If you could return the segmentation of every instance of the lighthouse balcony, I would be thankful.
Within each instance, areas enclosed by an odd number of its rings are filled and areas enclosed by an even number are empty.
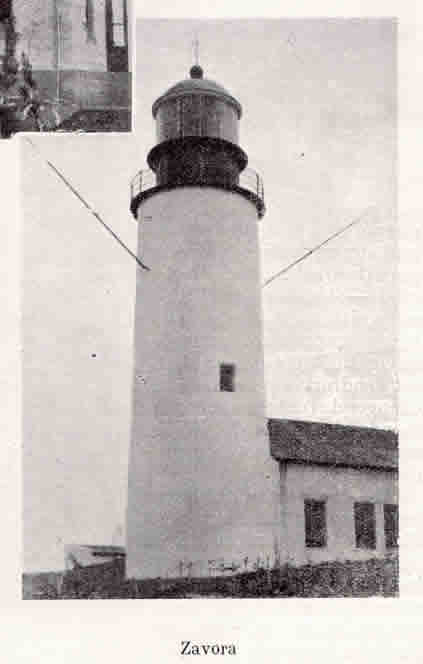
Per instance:
[[[251,168],[246,168],[235,179],[231,178],[213,178],[213,185],[209,177],[202,177],[201,173],[187,180],[185,171],[184,179],[180,181],[176,180],[164,183],[160,181],[158,177],[154,171],[150,169],[144,169],[138,172],[132,180],[130,196],[131,196],[130,207],[131,211],[135,218],[137,217],[137,211],[141,202],[158,191],[167,190],[183,186],[213,186],[227,190],[236,192],[248,199],[255,205],[259,218],[263,218],[265,211],[264,192],[263,181],[259,174]]]

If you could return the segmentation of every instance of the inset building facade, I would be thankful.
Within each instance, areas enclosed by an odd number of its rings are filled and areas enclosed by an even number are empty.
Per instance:
[[[42,108],[40,115],[47,128],[57,128],[65,130],[106,131],[124,131],[130,129],[131,89],[130,60],[130,14],[127,0],[12,0],[3,3],[0,15],[0,64],[5,75],[12,60],[21,67],[23,62],[29,63]]]

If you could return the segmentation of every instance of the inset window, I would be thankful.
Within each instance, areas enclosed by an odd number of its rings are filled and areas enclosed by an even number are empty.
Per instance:
[[[10,50],[11,42],[13,42],[14,33],[12,17],[12,7],[11,0],[0,0],[0,75],[4,72],[8,57],[11,53]]]
[[[384,523],[385,545],[387,549],[396,548],[398,547],[398,506],[394,504],[384,504]]]
[[[116,72],[128,71],[128,27],[127,4],[127,0],[106,0],[106,37],[108,61],[108,70]]]
[[[4,64],[7,58],[7,31],[6,24],[2,22],[0,18],[0,71],[3,71]]]
[[[355,531],[356,547],[364,549],[376,549],[376,533],[375,510],[375,505],[370,502],[354,502],[354,513]]]
[[[85,27],[87,34],[87,39],[89,42],[96,43],[95,30],[95,17],[93,0],[86,0],[85,9]]]
[[[220,391],[235,392],[235,364],[220,364]]]
[[[5,21],[10,19],[12,15],[12,0],[0,0],[0,21]]]
[[[308,499],[304,501],[305,527],[305,546],[309,548],[316,548],[325,547],[327,543],[326,510],[326,502],[317,500]]]

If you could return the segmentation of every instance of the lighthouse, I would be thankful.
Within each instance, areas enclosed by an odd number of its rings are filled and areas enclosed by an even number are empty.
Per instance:
[[[262,179],[247,167],[247,156],[238,143],[242,106],[224,87],[205,77],[198,63],[191,68],[189,77],[177,83],[155,101],[152,108],[158,138],[147,159],[150,169],[138,173],[131,185],[131,210],[138,223],[138,258],[147,269],[137,270],[135,321],[135,351],[132,426],[129,467],[127,521],[127,578],[168,578],[188,575],[193,577],[248,570],[273,563],[278,557],[280,529],[280,480],[277,462],[271,457],[266,426],[258,223],[265,213]]]

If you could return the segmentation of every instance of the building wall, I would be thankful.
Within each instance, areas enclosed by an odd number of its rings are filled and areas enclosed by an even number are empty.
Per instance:
[[[32,65],[34,69],[53,69],[56,65],[57,50],[56,35],[56,23],[54,5],[54,0],[14,0],[13,5],[13,11],[16,21],[16,30],[20,34],[16,47],[16,54],[18,58],[23,50],[29,57]]]
[[[96,39],[90,39],[86,27],[86,0],[14,0],[14,11],[17,31],[22,35],[17,44],[18,55],[23,49],[28,55],[34,70],[56,69],[58,65],[63,70],[107,71],[105,27],[105,0],[92,0],[93,12],[93,33]],[[58,16],[60,20],[60,26],[58,31]]]
[[[63,32],[63,69],[75,69],[93,71],[107,71],[107,66],[105,28],[106,23],[105,16],[105,0],[92,0],[93,12],[93,38],[89,36],[86,23],[86,0],[61,0],[61,6],[59,12],[62,18]]]
[[[139,255],[152,270],[138,270],[135,333],[135,375],[132,442],[129,469],[127,545],[127,572],[129,577],[177,576],[179,561],[193,562],[192,575],[209,575],[209,560],[240,564],[247,556],[250,562],[273,555],[279,520],[279,481],[277,464],[270,456],[265,414],[257,213],[254,205],[236,193],[208,187],[182,187],[156,193],[139,207]],[[219,363],[234,363],[236,367],[236,392],[221,392],[219,388]]]
[[[387,471],[350,469],[287,463],[280,463],[282,518],[282,531],[281,535],[283,559],[298,565],[329,560],[361,560],[385,555],[386,550],[385,546],[383,504],[398,504],[398,481],[396,473]],[[306,548],[305,543],[304,499],[326,500],[327,538],[327,546],[323,548]],[[367,501],[375,503],[376,529],[376,550],[357,549],[355,545],[354,501]]]

